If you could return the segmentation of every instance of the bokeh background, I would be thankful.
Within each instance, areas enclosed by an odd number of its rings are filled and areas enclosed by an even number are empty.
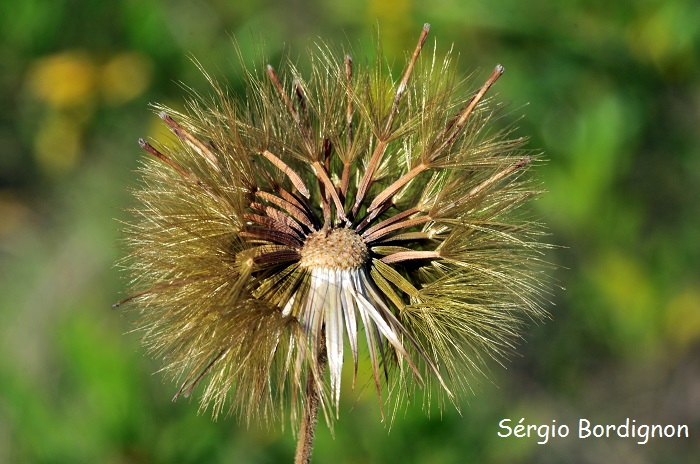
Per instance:
[[[290,429],[240,426],[231,418],[212,422],[208,413],[198,414],[196,401],[169,401],[177,388],[157,373],[159,364],[145,356],[137,334],[130,333],[129,317],[109,307],[122,296],[123,283],[114,263],[121,255],[119,224],[132,200],[127,190],[137,185],[138,136],[161,137],[166,131],[146,105],[154,101],[182,108],[185,92],[179,82],[205,92],[208,86],[190,59],[191,55],[239,88],[231,36],[235,36],[249,59],[262,40],[275,64],[285,52],[296,58],[318,37],[370,51],[377,27],[398,75],[424,21],[443,52],[453,43],[462,69],[485,79],[495,63],[505,64],[506,73],[496,86],[499,100],[510,102],[510,119],[550,161],[538,171],[549,192],[534,204],[535,214],[549,225],[552,243],[559,245],[547,258],[555,264],[552,319],[530,328],[515,358],[504,367],[492,365],[488,379],[475,379],[473,394],[463,400],[462,416],[450,409],[425,416],[418,400],[390,425],[382,424],[374,395],[345,389],[335,438],[320,425],[314,456],[315,463],[501,463],[554,462],[684,463],[700,456],[700,4],[695,0],[542,1],[412,0],[311,1],[191,0],[0,0],[0,463],[291,463],[295,443]],[[640,423],[688,424],[690,439],[655,439],[643,446],[630,439],[582,440],[573,437],[579,417],[603,424],[620,424],[628,417]],[[569,424],[573,436],[537,446],[536,439],[497,438],[498,422],[505,418],[532,424]]]

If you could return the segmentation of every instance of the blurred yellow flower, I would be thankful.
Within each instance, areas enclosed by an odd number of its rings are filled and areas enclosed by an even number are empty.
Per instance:
[[[119,104],[129,101],[143,93],[151,82],[153,64],[146,56],[137,52],[124,52],[115,56],[104,65],[100,71],[100,87],[103,97],[108,103]]]
[[[400,55],[403,51],[403,45],[407,37],[411,36],[411,29],[412,25],[411,16],[413,5],[410,0],[371,0],[368,5],[367,16],[370,22],[376,21],[378,25],[381,24],[382,41],[382,45],[385,50],[392,54]]]
[[[96,79],[96,67],[89,57],[78,51],[66,51],[37,60],[30,70],[28,77],[28,86],[32,95],[55,107],[68,107],[87,102],[93,97]]]
[[[700,339],[700,310],[700,291],[695,288],[687,288],[670,299],[664,311],[664,317],[666,336],[671,343],[680,348],[685,349]]]
[[[82,130],[80,122],[60,114],[48,117],[40,127],[34,141],[35,156],[38,165],[47,175],[56,175],[64,173],[74,168],[80,157],[82,148]]]

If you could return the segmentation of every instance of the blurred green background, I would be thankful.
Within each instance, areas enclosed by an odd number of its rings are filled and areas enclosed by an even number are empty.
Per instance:
[[[185,94],[178,81],[205,92],[208,86],[188,56],[193,56],[238,87],[231,36],[235,36],[249,60],[261,39],[276,64],[286,49],[295,58],[317,37],[370,50],[377,25],[397,73],[425,21],[444,52],[453,42],[462,69],[485,79],[496,62],[507,68],[497,87],[498,99],[509,102],[519,135],[531,135],[530,147],[542,148],[549,162],[538,171],[549,192],[535,203],[536,215],[549,224],[552,242],[562,246],[549,254],[558,286],[553,293],[552,319],[529,329],[516,357],[503,368],[494,364],[488,379],[476,379],[472,396],[463,399],[462,416],[451,410],[425,417],[418,400],[390,426],[381,423],[375,396],[345,390],[335,438],[321,424],[314,454],[314,463],[689,462],[700,455],[700,57],[700,4],[695,0],[548,1],[406,0],[319,1],[173,0],[66,1],[62,0],[0,0],[0,379],[0,463],[291,463],[295,444],[290,429],[238,426],[233,418],[212,422],[208,413],[198,414],[196,401],[169,401],[177,387],[163,380],[158,363],[145,357],[137,334],[130,333],[129,318],[109,307],[122,296],[123,281],[113,264],[120,256],[118,223],[132,201],[128,189],[137,185],[138,136],[160,136],[166,131],[146,105],[154,101],[181,108]],[[689,424],[690,439],[654,439],[642,446],[630,439],[574,439],[579,417],[603,424],[620,424],[628,417],[640,423]],[[537,439],[497,438],[499,420],[524,418],[529,424],[569,424],[573,436],[537,446]]]

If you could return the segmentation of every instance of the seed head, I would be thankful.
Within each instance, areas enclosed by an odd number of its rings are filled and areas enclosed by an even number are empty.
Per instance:
[[[407,386],[436,382],[454,403],[453,391],[466,388],[470,374],[480,371],[485,355],[500,360],[520,335],[523,319],[542,317],[540,272],[533,267],[543,246],[535,240],[540,225],[522,219],[521,206],[539,192],[525,174],[535,158],[523,149],[524,140],[492,127],[498,108],[484,96],[504,71],[500,64],[477,90],[466,90],[468,80],[455,77],[450,55],[421,54],[429,30],[426,24],[398,82],[393,80],[381,55],[373,66],[356,66],[350,58],[321,45],[310,56],[310,72],[305,77],[289,62],[281,76],[270,65],[245,71],[246,96],[234,96],[212,79],[213,97],[193,97],[186,115],[162,107],[160,116],[178,139],[172,147],[156,147],[142,139],[139,144],[152,155],[144,160],[134,217],[127,230],[131,254],[124,260],[132,278],[131,295],[125,300],[141,315],[137,323],[151,352],[163,358],[166,370],[181,382],[176,398],[205,383],[201,403],[219,413],[225,405],[248,420],[256,414],[271,419],[290,405],[295,419],[304,400],[304,386],[310,381],[320,392],[320,402],[328,420],[336,415],[341,391],[341,374],[349,359],[356,378],[359,366],[368,362],[378,394],[397,399],[413,390]],[[365,348],[369,359],[360,359]]]
[[[311,270],[318,268],[324,268],[338,271],[357,269],[365,265],[369,257],[367,246],[360,236],[353,229],[343,228],[335,228],[328,231],[317,231],[308,235],[300,252],[301,257],[299,263],[301,267]]]

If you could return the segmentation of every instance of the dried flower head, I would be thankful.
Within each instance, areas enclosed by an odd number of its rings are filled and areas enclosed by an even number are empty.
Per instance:
[[[193,97],[186,115],[160,107],[160,116],[178,139],[172,147],[156,147],[141,139],[140,145],[151,154],[142,166],[143,183],[127,234],[132,252],[125,260],[132,279],[132,295],[125,299],[141,314],[138,324],[151,351],[165,360],[165,370],[180,380],[177,397],[206,382],[201,403],[219,413],[226,405],[247,420],[254,416],[270,419],[289,406],[295,419],[306,405],[317,402],[328,418],[337,415],[343,369],[349,362],[354,381],[360,365],[368,361],[380,400],[384,384],[393,400],[413,390],[407,386],[436,382],[447,397],[466,386],[470,374],[481,369],[485,355],[498,360],[511,349],[525,319],[542,317],[540,273],[531,267],[543,247],[535,239],[541,228],[519,214],[521,205],[540,192],[525,175],[534,158],[523,149],[524,138],[510,138],[510,130],[491,129],[498,110],[484,95],[504,71],[500,64],[476,91],[465,90],[467,80],[455,76],[450,56],[420,55],[429,30],[426,24],[398,82],[393,80],[381,55],[373,66],[357,67],[348,55],[340,59],[329,47],[321,46],[311,55],[309,76],[304,78],[291,62],[280,75],[270,66],[245,71],[246,97],[233,97],[211,78],[213,97]]]

